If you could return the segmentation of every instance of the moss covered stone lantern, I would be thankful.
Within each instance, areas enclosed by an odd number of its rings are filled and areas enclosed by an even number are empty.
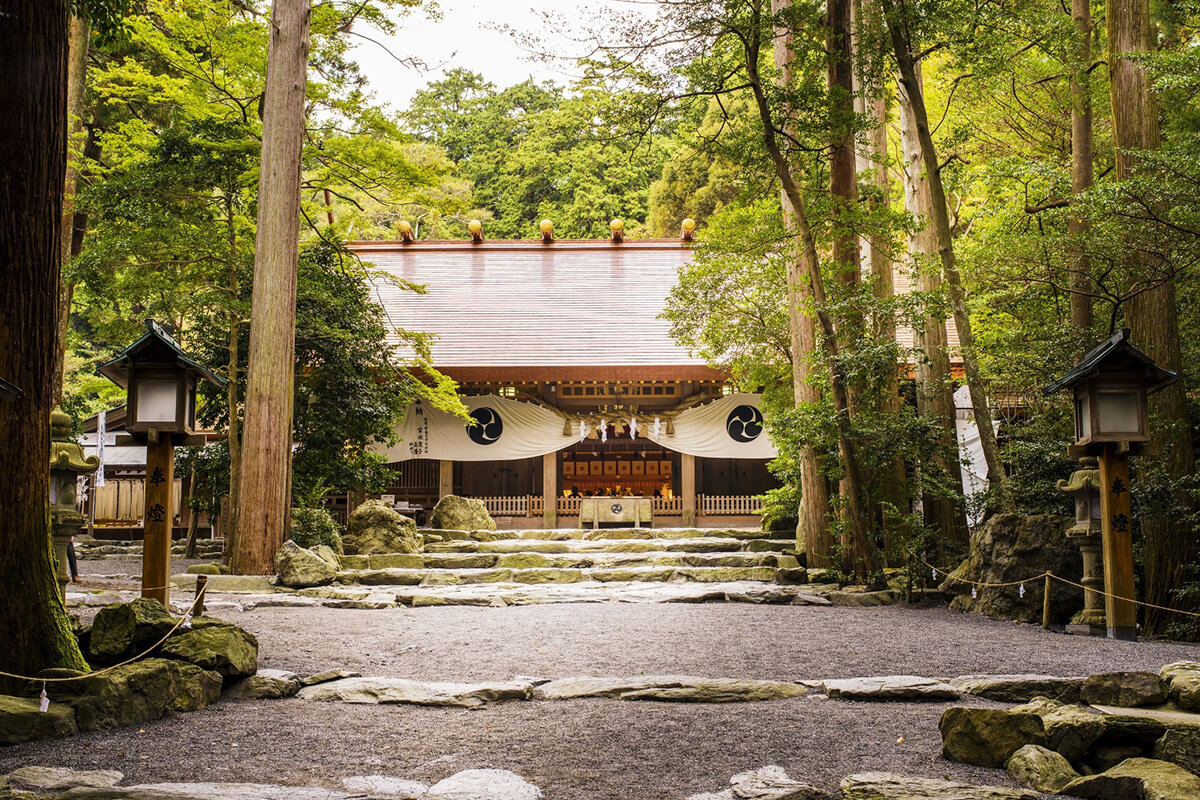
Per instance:
[[[1102,636],[1106,635],[1103,591],[1104,583],[1102,558],[1101,554],[1102,534],[1101,486],[1099,466],[1096,457],[1080,458],[1080,469],[1073,472],[1069,479],[1059,481],[1056,488],[1072,495],[1075,503],[1075,523],[1066,532],[1067,537],[1080,549],[1082,560],[1082,584],[1084,588],[1084,608],[1073,617],[1067,627],[1068,633],[1073,633]]]
[[[99,466],[99,460],[96,456],[85,457],[82,446],[71,438],[72,428],[70,416],[56,408],[51,414],[50,431],[50,494],[51,534],[57,562],[57,576],[61,597],[65,598],[65,588],[69,580],[67,568],[67,552],[71,537],[78,533],[86,520],[76,507],[78,476],[94,473]]]

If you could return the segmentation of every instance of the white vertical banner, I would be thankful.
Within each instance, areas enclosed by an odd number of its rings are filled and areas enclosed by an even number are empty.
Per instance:
[[[107,412],[103,410],[97,415],[97,456],[99,460],[99,467],[96,473],[95,486],[100,487],[105,486],[105,465],[104,465],[106,430],[106,420]]]

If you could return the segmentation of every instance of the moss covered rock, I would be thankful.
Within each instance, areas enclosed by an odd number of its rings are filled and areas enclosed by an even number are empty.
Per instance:
[[[938,723],[943,743],[943,755],[947,760],[995,768],[1004,768],[1012,755],[1027,744],[1045,745],[1045,734],[1042,717],[1030,711],[1013,711],[998,709],[960,706],[953,706],[944,711]]]
[[[1061,792],[1070,796],[1102,800],[1194,800],[1200,796],[1200,778],[1175,764],[1154,759],[1140,758],[1129,758],[1101,774],[1077,779],[1063,788]]]
[[[1190,711],[1200,712],[1200,662],[1194,661],[1183,661],[1165,665],[1160,672],[1160,676],[1167,685],[1170,697],[1180,708]]]
[[[71,707],[62,703],[52,702],[46,712],[40,712],[40,699],[6,696],[0,695],[0,744],[16,744],[28,741],[57,738],[77,733],[75,714]]]
[[[1030,516],[1015,514],[997,514],[971,533],[969,556],[939,587],[942,592],[952,596],[951,609],[982,613],[990,617],[1037,623],[1042,619],[1044,582],[1040,580],[1025,585],[1023,594],[1019,585],[980,588],[972,598],[972,584],[955,579],[960,578],[979,583],[1006,583],[1024,580],[1049,570],[1057,575],[1078,583],[1082,576],[1082,560],[1079,550],[1064,534],[1071,520],[1050,515]],[[1082,595],[1077,588],[1056,581],[1052,583],[1051,606],[1052,622],[1065,623],[1082,607]]]
[[[227,624],[211,624],[171,637],[162,647],[160,651],[163,657],[187,662],[207,670],[215,671],[228,681],[234,680],[254,674],[257,669],[258,641],[252,634],[236,626]]]
[[[103,607],[97,613],[92,626],[88,642],[89,662],[100,665],[115,664],[141,653],[169,633],[177,622],[159,601],[151,598],[138,598],[128,603],[118,603]]]
[[[398,513],[388,504],[378,500],[369,500],[354,510],[349,517],[346,532],[342,540],[345,551],[350,554],[365,555],[379,553],[419,553],[423,546],[423,539],[417,532],[416,522]]]
[[[274,557],[274,567],[281,584],[293,588],[304,588],[327,584],[332,581],[337,571],[336,563],[332,564],[314,551],[301,547],[293,539],[284,542]]]
[[[79,731],[84,731],[135,724],[163,716],[169,710],[185,712],[197,710],[219,700],[222,683],[221,675],[190,663],[160,658],[149,658],[92,675],[81,676],[81,680],[47,685],[47,691],[53,700],[67,704],[73,708]]]
[[[483,530],[496,530],[496,524],[481,500],[448,495],[441,498],[432,511],[430,518],[430,526],[435,529],[468,531]]]

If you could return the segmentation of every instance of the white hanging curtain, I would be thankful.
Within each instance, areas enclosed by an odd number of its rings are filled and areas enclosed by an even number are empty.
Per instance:
[[[423,404],[411,404],[397,430],[399,441],[394,447],[379,450],[391,463],[419,458],[459,461],[502,461],[534,457],[562,450],[593,431],[583,423],[572,426],[562,414],[535,404],[490,395],[462,398],[477,424],[469,427],[459,419]],[[776,452],[765,431],[759,404],[762,396],[754,394],[734,394],[674,415],[670,428],[663,419],[661,425],[639,425],[636,434],[672,450],[700,457],[762,459],[775,458]],[[596,435],[605,438],[597,426]]]
[[[578,441],[578,434],[563,435],[564,418],[557,413],[532,403],[521,402],[493,395],[461,398],[478,424],[468,427],[462,420],[423,404],[411,404],[397,430],[399,440],[396,445],[383,451],[390,462],[422,458],[459,461],[504,461],[534,457],[558,451]]]
[[[668,433],[667,425],[651,426],[644,432],[647,438],[672,450],[695,456],[713,458],[769,459],[776,458],[777,452],[767,435],[760,407],[761,394],[737,393],[681,412],[672,420],[673,433]]]

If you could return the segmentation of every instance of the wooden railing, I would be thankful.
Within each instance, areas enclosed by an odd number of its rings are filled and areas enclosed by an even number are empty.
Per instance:
[[[698,512],[701,515],[726,516],[760,515],[762,511],[762,503],[760,498],[755,496],[736,496],[698,495]]]
[[[487,497],[479,498],[484,504],[488,512],[493,516],[509,517],[530,515],[530,496],[511,496],[509,497]]]
[[[759,497],[752,496],[697,495],[697,514],[704,516],[749,516],[761,514],[763,506]],[[492,516],[513,517],[542,517],[544,502],[542,496],[513,496],[509,497],[479,497]],[[683,514],[683,497],[653,498],[653,513],[662,516],[678,516]],[[579,515],[580,497],[558,497],[556,505],[557,515],[567,517]]]
[[[683,506],[683,501],[682,497],[661,497],[653,499],[653,513],[663,515],[674,516],[682,514]]]

